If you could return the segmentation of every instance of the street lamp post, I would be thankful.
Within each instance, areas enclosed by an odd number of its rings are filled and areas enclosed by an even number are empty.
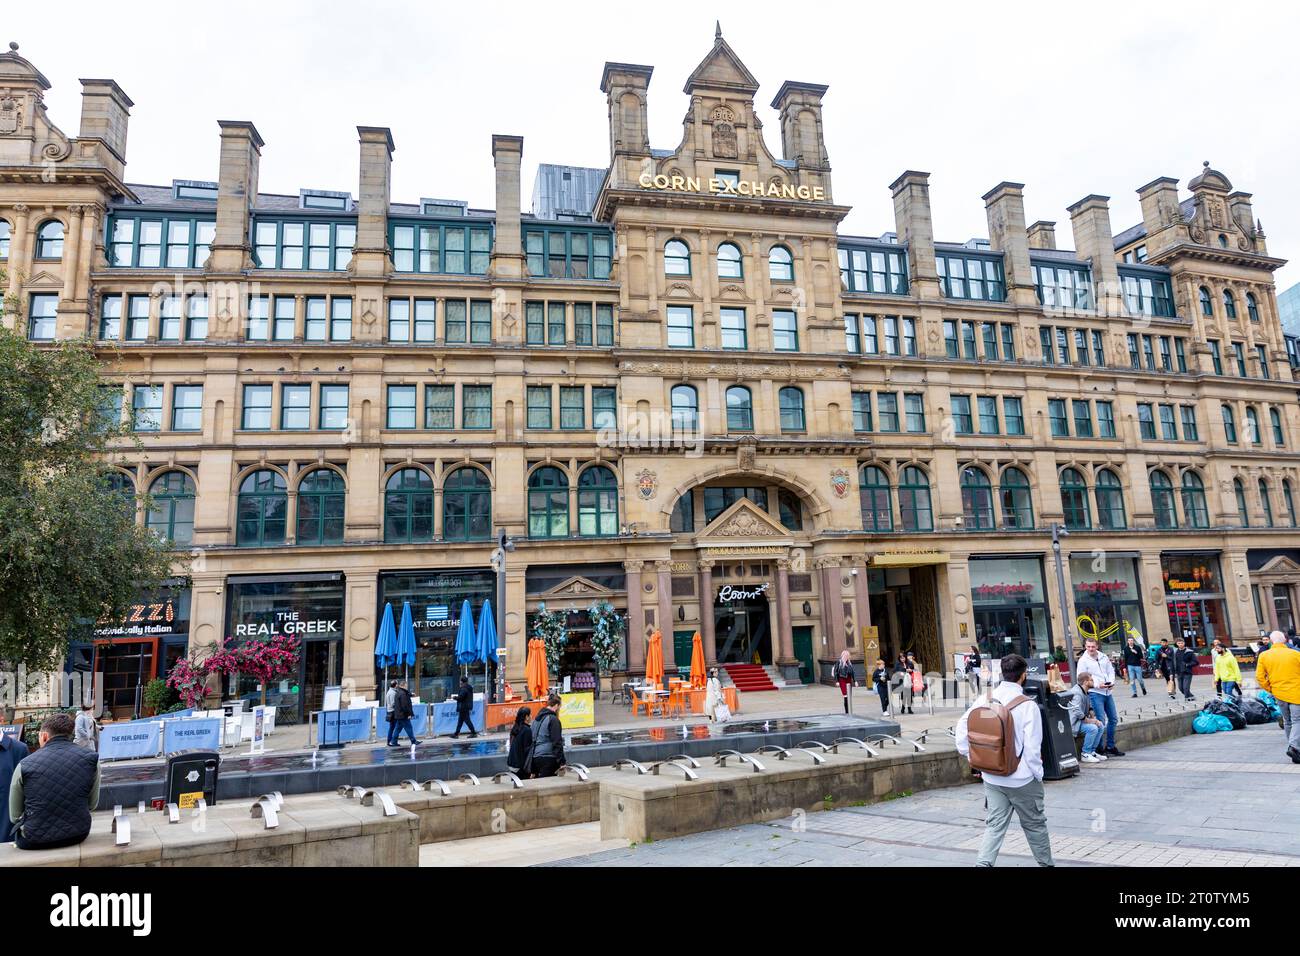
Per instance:
[[[497,617],[500,623],[498,630],[498,640],[503,639],[505,632],[506,554],[515,550],[515,542],[504,529],[497,529],[497,546],[491,555],[490,562],[496,574]],[[488,682],[488,702],[495,702],[497,681],[494,679]]]
[[[1070,535],[1068,529],[1057,523],[1052,524],[1052,543],[1058,588],[1058,594],[1063,626],[1064,649],[1067,656],[1073,652],[1073,634],[1069,615],[1060,540],[1061,537]]]

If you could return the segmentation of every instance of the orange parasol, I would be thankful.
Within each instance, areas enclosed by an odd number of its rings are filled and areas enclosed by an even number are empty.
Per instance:
[[[528,642],[528,654],[525,671],[526,683],[531,699],[541,698],[546,692],[548,687],[548,674],[545,656],[545,649],[543,641],[535,638]]]
[[[706,678],[705,662],[701,634],[697,631],[693,636],[692,641],[693,645],[690,670],[690,683],[693,688],[701,689],[705,686]]]
[[[664,669],[662,643],[662,634],[657,628],[652,634],[649,640],[646,653],[646,680],[662,687],[664,676]]]

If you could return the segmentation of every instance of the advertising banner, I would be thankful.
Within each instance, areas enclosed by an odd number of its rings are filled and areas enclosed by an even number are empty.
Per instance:
[[[457,709],[455,700],[448,700],[434,706],[434,734],[450,734],[455,731],[457,723]],[[485,726],[485,706],[482,699],[476,697],[471,712],[471,719],[476,731],[482,731]]]
[[[317,718],[318,724],[317,743],[327,744],[365,741],[369,739],[373,709],[366,709],[326,711],[320,712]]]
[[[99,743],[99,756],[103,759],[122,759],[157,756],[159,752],[160,728],[158,723],[151,721],[136,722],[106,725],[100,732]]]
[[[594,727],[595,723],[594,704],[594,695],[591,691],[561,694],[560,722],[565,730]]]
[[[429,718],[429,710],[442,705],[413,704],[412,728],[416,737],[422,737],[428,732]],[[386,739],[388,732],[388,722],[386,712],[382,707],[374,709],[377,736]],[[403,742],[407,738],[403,737]]]
[[[221,746],[224,719],[219,718],[191,718],[193,719],[168,720],[164,722],[163,740],[165,753],[173,753],[178,751],[192,749],[215,750]]]

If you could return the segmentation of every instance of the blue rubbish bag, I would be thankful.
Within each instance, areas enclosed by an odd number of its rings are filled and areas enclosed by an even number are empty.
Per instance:
[[[1255,695],[1256,699],[1265,704],[1269,708],[1273,721],[1281,717],[1281,711],[1276,699],[1270,692],[1263,690],[1258,690]]]
[[[1193,719],[1193,729],[1195,733],[1210,734],[1222,731],[1229,731],[1233,729],[1231,721],[1225,717],[1203,711]]]

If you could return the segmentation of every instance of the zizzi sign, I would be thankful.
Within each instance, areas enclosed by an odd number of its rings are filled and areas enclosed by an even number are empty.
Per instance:
[[[644,173],[639,178],[638,183],[641,188],[671,191],[716,194],[748,197],[813,201],[824,201],[826,197],[824,187],[820,186],[794,185],[786,183],[737,180],[681,176],[655,175]]]
[[[764,583],[751,588],[738,587],[730,585],[724,585],[719,589],[717,599],[721,603],[727,603],[752,599],[762,596],[770,587],[770,583]]]

